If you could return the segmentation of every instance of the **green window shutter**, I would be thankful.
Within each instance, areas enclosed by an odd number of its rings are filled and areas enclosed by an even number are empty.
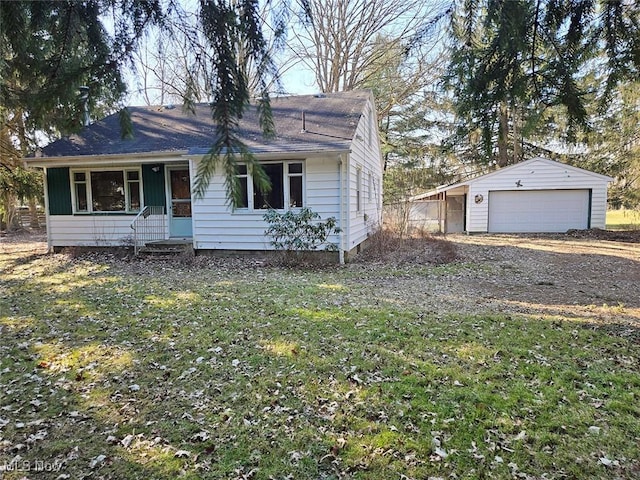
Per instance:
[[[164,165],[160,164],[156,164],[152,165],[148,164],[142,164],[142,177],[144,196],[144,202],[145,206],[165,206],[166,204],[165,184]],[[159,168],[157,172],[153,171],[155,167]]]
[[[47,185],[49,208],[50,215],[72,215],[72,209],[70,176],[68,167],[60,168],[47,168]]]

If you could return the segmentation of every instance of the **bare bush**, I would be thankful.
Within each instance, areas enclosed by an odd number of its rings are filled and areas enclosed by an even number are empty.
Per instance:
[[[417,264],[441,265],[453,262],[458,259],[457,249],[455,245],[442,236],[433,235],[424,231],[408,236],[402,236],[395,230],[385,228],[379,230],[370,237],[367,249],[354,260],[359,263],[376,262],[383,262],[396,265]]]

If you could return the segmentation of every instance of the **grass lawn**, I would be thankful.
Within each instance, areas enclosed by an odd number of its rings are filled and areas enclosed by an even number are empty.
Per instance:
[[[536,320],[484,310],[472,315],[449,311],[424,311],[418,306],[372,296],[368,286],[391,277],[470,275],[480,266],[462,262],[430,269],[407,266],[355,271],[337,267],[308,271],[217,261],[208,266],[174,261],[118,261],[104,256],[72,258],[64,255],[47,256],[0,251],[0,470],[1,479],[335,479],[521,478],[526,479],[640,478],[640,345],[636,339],[579,318],[540,317]]]
[[[640,211],[636,210],[629,210],[622,209],[618,210],[608,210],[606,216],[606,228],[613,230],[623,230],[640,229]]]

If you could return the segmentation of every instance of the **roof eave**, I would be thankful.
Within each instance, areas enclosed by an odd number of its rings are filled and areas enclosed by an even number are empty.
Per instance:
[[[174,159],[178,160],[188,153],[187,149],[178,151],[170,151],[148,152],[119,154],[99,155],[55,156],[57,157],[30,157],[22,159],[24,164],[29,167],[50,167],[72,165],[93,165],[143,163],[156,163],[160,160]]]
[[[26,167],[40,167],[45,168],[49,167],[83,165],[119,165],[147,163],[157,163],[161,161],[183,161],[187,158],[192,157],[200,158],[209,152],[191,149],[192,150],[150,152],[123,154],[101,155],[85,155],[50,157],[31,157],[22,159]],[[290,151],[254,152],[255,157],[260,160],[293,159],[332,156],[350,152],[350,146],[343,147],[291,150]]]
[[[343,146],[335,147],[301,148],[297,149],[269,150],[269,151],[257,149],[250,150],[253,155],[259,159],[278,159],[308,157],[314,157],[338,154],[346,153],[351,151],[351,144]],[[187,155],[193,157],[201,157],[210,153],[205,149],[190,149]]]
[[[468,185],[469,181],[460,182],[455,184],[449,185],[439,186],[427,192],[410,197],[410,201],[420,200],[426,198],[442,193],[446,192],[450,190]]]
[[[541,157],[534,157],[534,158],[505,167],[499,169],[489,173],[485,174],[457,183],[450,185],[437,187],[437,188],[410,198],[411,201],[422,199],[457,188],[470,185],[478,181],[504,173],[505,170],[509,170],[518,167],[522,167],[523,165],[537,161],[559,165],[570,170],[597,178],[609,182],[614,181],[614,178],[594,172],[552,160]]]

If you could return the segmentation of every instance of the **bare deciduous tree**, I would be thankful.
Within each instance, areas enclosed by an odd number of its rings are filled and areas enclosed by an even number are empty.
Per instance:
[[[385,163],[391,158],[401,157],[414,163],[417,157],[424,159],[428,147],[439,140],[430,137],[437,121],[429,111],[437,103],[432,100],[446,63],[446,52],[441,41],[445,33],[441,20],[448,18],[450,4],[445,2],[416,2],[409,0],[388,1],[382,0],[309,0],[309,12],[298,3],[298,22],[290,29],[291,37],[289,45],[294,57],[308,69],[314,71],[317,85],[323,93],[363,88],[370,89],[374,94]],[[418,143],[422,151],[417,152]]]
[[[136,77],[137,91],[147,105],[154,105],[170,103],[184,103],[187,109],[191,101],[201,101],[210,102],[212,98],[212,74],[215,61],[212,50],[205,37],[198,7],[175,3],[167,12],[163,26],[150,29],[150,33],[144,40],[140,49],[135,54],[134,70]],[[250,96],[258,96],[261,91],[261,79],[256,64],[246,40],[238,38],[235,45],[239,67],[243,70]],[[264,22],[266,37],[272,49],[277,47],[278,35],[273,33],[279,28],[278,24],[287,18],[271,18],[279,11],[272,3],[268,2],[261,6],[260,15]],[[267,78],[268,90],[279,91],[277,71]]]
[[[198,17],[197,11],[188,11],[177,4],[166,14],[164,26],[151,29],[140,48],[135,54],[134,72],[137,91],[146,105],[160,105],[170,103],[188,103],[196,100],[209,101],[211,96],[211,83],[212,61]]]
[[[418,68],[430,48],[421,48],[431,43],[423,40],[437,29],[438,20],[447,13],[447,9],[438,3],[416,2],[412,0],[399,0],[392,2],[385,0],[311,0],[303,5],[298,1],[298,22],[291,31],[293,36],[289,45],[298,59],[309,69],[314,71],[319,89],[323,92],[346,91],[361,87],[386,66],[385,58],[389,52],[398,52],[411,59]],[[387,48],[379,48],[378,38],[384,38]]]

